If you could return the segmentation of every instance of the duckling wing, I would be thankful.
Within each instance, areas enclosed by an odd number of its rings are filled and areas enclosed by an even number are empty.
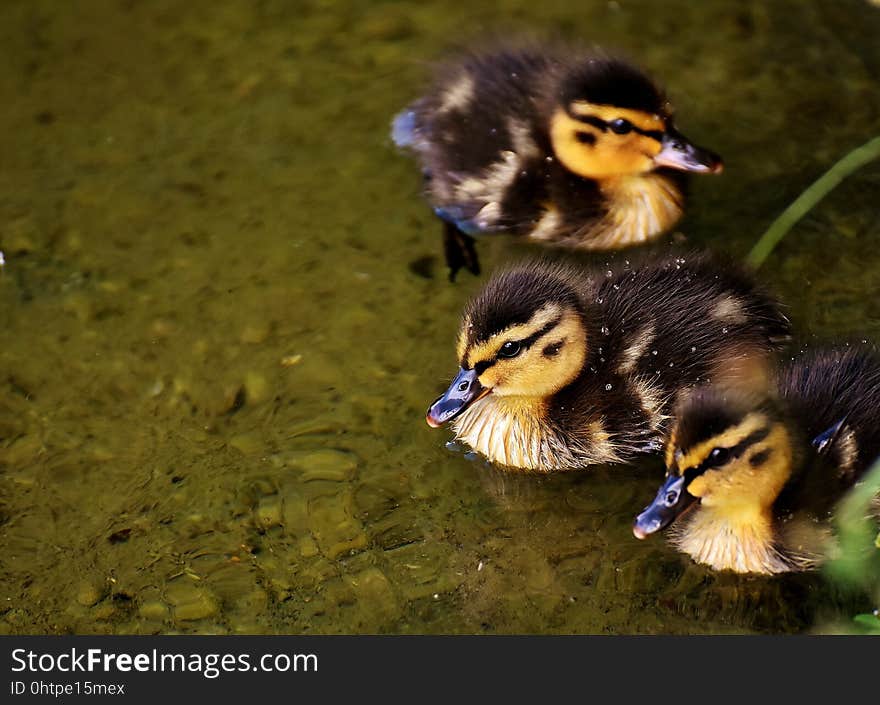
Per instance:
[[[467,57],[462,61],[441,68],[439,77],[431,91],[399,114],[392,124],[392,138],[398,146],[413,150],[419,157],[426,180],[426,190],[439,217],[469,233],[514,228],[533,224],[542,200],[542,163],[549,150],[549,142],[543,127],[542,112],[544,83],[559,65],[557,59],[537,51],[504,51],[493,54]]]

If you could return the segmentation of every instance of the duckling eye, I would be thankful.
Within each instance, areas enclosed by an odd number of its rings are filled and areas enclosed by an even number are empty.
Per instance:
[[[724,464],[729,459],[729,451],[727,448],[717,447],[712,450],[709,457],[712,464],[716,466]]]
[[[519,341],[508,341],[502,345],[498,353],[498,357],[511,358],[516,356],[521,352],[522,346]]]
[[[622,118],[618,118],[609,122],[608,124],[610,129],[616,134],[621,135],[629,133],[633,129],[633,125],[627,120]]]

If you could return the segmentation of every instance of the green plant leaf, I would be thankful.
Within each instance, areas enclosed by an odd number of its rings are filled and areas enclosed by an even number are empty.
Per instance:
[[[853,617],[853,621],[859,625],[865,627],[871,631],[874,632],[880,633],[880,619],[876,616],[872,614],[858,614]]]
[[[794,225],[845,178],[866,164],[880,157],[880,137],[875,137],[863,145],[852,150],[837,162],[796,198],[768,228],[755,245],[747,257],[748,264],[755,268],[759,268],[775,247]]]

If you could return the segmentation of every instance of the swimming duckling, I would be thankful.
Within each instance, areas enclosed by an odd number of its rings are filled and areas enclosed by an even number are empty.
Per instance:
[[[672,543],[695,560],[718,570],[769,574],[812,569],[821,563],[829,545],[830,533],[827,520],[836,503],[880,454],[880,356],[868,348],[824,349],[804,356],[781,369],[777,375],[778,398],[727,389],[715,385],[700,389],[681,401],[666,449],[667,478],[654,500],[635,520],[633,532],[640,539],[671,524]]]
[[[508,467],[546,472],[629,460],[639,453],[661,450],[671,404],[678,393],[705,380],[737,358],[761,359],[788,338],[789,322],[774,299],[759,288],[749,275],[730,263],[695,255],[687,258],[668,258],[614,273],[539,262],[526,264],[495,276],[466,307],[460,329],[457,350],[460,370],[446,392],[428,408],[427,423],[435,428],[451,421],[456,437],[493,462]]]
[[[423,168],[428,199],[445,226],[444,245],[452,279],[463,265],[477,275],[479,266],[471,235],[502,232],[573,248],[608,250],[647,242],[671,228],[683,214],[683,172],[720,172],[723,164],[717,155],[693,145],[673,126],[672,109],[662,91],[643,72],[624,61],[597,53],[556,49],[527,48],[472,55],[441,69],[439,78],[427,94],[396,115],[391,136],[399,147],[414,150]]]

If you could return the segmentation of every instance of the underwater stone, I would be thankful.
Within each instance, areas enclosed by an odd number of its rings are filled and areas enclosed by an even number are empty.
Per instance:
[[[174,608],[174,615],[176,620],[183,621],[194,621],[207,618],[214,616],[218,613],[218,608],[216,602],[207,596],[203,596],[198,599],[191,602],[184,603]]]
[[[138,610],[139,616],[145,619],[160,621],[167,619],[169,615],[169,610],[167,605],[157,600],[152,600],[142,603]]]
[[[95,581],[83,581],[77,589],[76,598],[77,603],[83,606],[88,607],[92,606],[99,602],[106,593],[104,586]]]
[[[248,404],[258,404],[267,400],[271,397],[272,391],[271,386],[264,375],[255,371],[250,371],[245,374],[244,383],[245,396]]]
[[[304,558],[311,558],[316,556],[321,552],[317,544],[311,536],[303,536],[298,542],[300,554]]]
[[[351,504],[350,497],[320,496],[309,502],[309,522],[310,528],[323,554],[332,560],[349,551],[367,547],[367,536],[360,521],[354,518],[348,508]]]
[[[256,455],[264,451],[265,447],[262,437],[255,433],[245,433],[236,435],[229,439],[229,446],[239,451],[245,455]]]
[[[94,607],[91,612],[91,617],[95,620],[109,620],[117,615],[117,609],[115,605],[112,601],[108,601],[99,604]]]
[[[173,607],[175,620],[182,621],[191,621],[203,619],[214,616],[220,611],[216,598],[207,591],[185,583],[179,582],[171,584],[166,591],[166,597]]]
[[[276,495],[261,498],[256,509],[256,520],[259,527],[268,529],[283,524],[282,502],[281,498]]]
[[[400,610],[396,596],[390,582],[383,572],[374,566],[352,575],[346,577],[346,581],[354,592],[361,612],[370,624],[369,626],[374,626],[399,615]]]
[[[320,480],[335,482],[344,482],[353,479],[358,465],[358,458],[352,452],[332,449],[321,449],[312,451],[304,451],[288,455],[287,464],[300,468],[302,472],[300,478],[305,482]]]
[[[309,525],[308,512],[308,504],[305,498],[297,492],[290,492],[284,495],[282,518],[283,516],[283,524],[287,533],[294,535],[298,534],[306,530]]]

